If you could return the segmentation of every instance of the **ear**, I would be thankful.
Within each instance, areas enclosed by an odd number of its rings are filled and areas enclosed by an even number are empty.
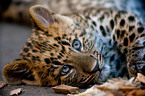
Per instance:
[[[54,19],[52,15],[52,12],[46,8],[39,5],[34,5],[36,6],[32,6],[29,10],[30,14],[32,17],[32,18],[38,27],[42,29],[43,30],[47,29],[50,25],[54,23]]]
[[[37,76],[35,75],[37,75],[32,68],[28,61],[24,60],[20,60],[18,61],[14,61],[6,65],[3,70],[3,75],[6,81],[10,84],[19,84],[24,83],[28,85],[39,85],[38,81],[40,80],[36,79]]]

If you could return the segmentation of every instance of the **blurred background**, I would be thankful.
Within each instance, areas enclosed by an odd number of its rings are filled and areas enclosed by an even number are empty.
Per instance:
[[[3,24],[1,21],[0,26],[0,74],[2,73],[2,69],[4,66],[5,65],[17,58],[21,49],[23,48],[24,44],[29,36],[30,36],[31,30],[32,29],[27,27],[14,24],[6,23],[3,22]],[[2,75],[0,75],[0,80],[2,80]]]

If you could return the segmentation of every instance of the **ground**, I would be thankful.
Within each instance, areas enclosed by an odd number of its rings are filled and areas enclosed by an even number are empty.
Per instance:
[[[32,31],[31,32],[31,28],[29,28],[22,26],[13,24],[1,23],[0,24],[0,81],[3,81],[2,74],[2,70],[5,65],[13,60],[18,57],[19,53],[27,39],[30,35]],[[30,86],[22,85],[15,86],[13,85],[8,85],[4,87],[5,88],[0,89],[0,96],[8,96],[12,90],[19,88],[23,88],[24,91],[26,91],[19,96],[49,96],[47,95],[52,96],[66,96],[63,94],[58,94],[54,93],[53,89],[52,89],[49,87]],[[82,88],[81,91],[83,91]]]

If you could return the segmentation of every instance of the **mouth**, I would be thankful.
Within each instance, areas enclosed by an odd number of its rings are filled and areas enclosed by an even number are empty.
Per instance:
[[[99,64],[97,60],[96,61],[96,65],[92,71],[94,74],[94,72],[101,71],[100,67],[99,69]]]
[[[92,65],[95,65],[90,73],[101,72],[102,69],[104,65],[104,60],[101,54],[99,53],[97,53],[97,56],[91,54],[90,57],[92,57],[95,61],[96,62]]]

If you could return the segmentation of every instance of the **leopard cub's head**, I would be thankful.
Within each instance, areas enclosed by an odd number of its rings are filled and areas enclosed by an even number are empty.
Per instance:
[[[19,84],[24,83],[30,85],[54,86],[57,85],[62,84],[66,84],[76,86],[83,86],[92,83],[96,83],[99,76],[104,63],[102,56],[99,52],[99,51],[94,50],[94,43],[95,39],[94,34],[91,29],[88,28],[88,26],[87,21],[80,16],[76,14],[71,16],[71,17],[52,13],[51,11],[46,8],[45,8],[41,6],[37,5],[30,8],[30,14],[34,22],[34,29],[32,34],[26,43],[23,50],[21,51],[20,58],[10,63],[4,67],[3,72],[4,78],[11,84]]]

